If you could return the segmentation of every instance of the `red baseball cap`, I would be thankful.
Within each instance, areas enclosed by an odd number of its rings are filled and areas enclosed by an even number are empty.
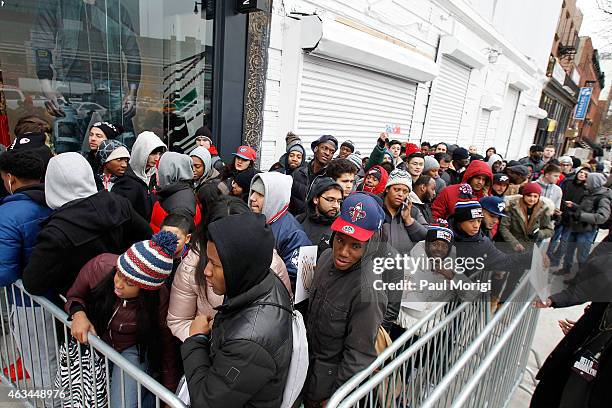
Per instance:
[[[256,151],[252,148],[248,146],[239,146],[236,153],[231,153],[234,155],[246,160],[255,161],[257,156]]]

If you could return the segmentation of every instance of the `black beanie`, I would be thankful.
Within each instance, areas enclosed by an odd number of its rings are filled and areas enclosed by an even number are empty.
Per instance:
[[[355,148],[353,144],[350,140],[346,140],[341,144],[341,148],[343,146],[349,148],[352,154],[353,152],[354,154]]]
[[[234,177],[234,181],[241,187],[243,191],[248,191],[250,187],[251,182],[254,177],[256,173],[254,168],[250,167],[240,172]]]
[[[123,134],[123,129],[116,125],[112,124],[108,122],[97,122],[92,125],[92,128],[95,127],[99,129],[104,133],[108,140],[109,139],[114,139],[120,135],[122,132]]]

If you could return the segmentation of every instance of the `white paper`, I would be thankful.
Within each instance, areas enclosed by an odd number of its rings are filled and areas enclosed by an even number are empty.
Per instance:
[[[539,298],[544,302],[550,295],[550,286],[548,281],[549,273],[549,267],[544,265],[544,259],[546,256],[546,250],[549,245],[550,239],[546,239],[539,245],[534,245],[533,250],[533,254],[531,266],[529,273],[530,282]]]
[[[312,286],[312,281],[314,277],[314,272],[316,265],[318,247],[314,245],[312,246],[302,246],[299,251],[295,298],[294,303],[296,304],[301,302],[304,300],[309,298],[310,293],[310,289]]]

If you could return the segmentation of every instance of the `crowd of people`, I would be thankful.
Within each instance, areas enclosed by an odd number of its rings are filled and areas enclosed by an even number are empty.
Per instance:
[[[492,297],[501,302],[531,265],[533,248],[550,238],[547,254],[555,274],[564,276],[567,288],[539,305],[559,307],[588,301],[594,290],[605,290],[593,282],[592,271],[610,251],[602,245],[590,254],[598,230],[609,228],[612,194],[601,161],[585,162],[571,156],[557,156],[553,145],[530,147],[528,156],[517,160],[504,158],[491,146],[482,156],[474,146],[393,141],[386,132],[373,137],[371,155],[361,155],[350,140],[338,141],[333,135],[323,135],[306,147],[295,133],[287,134],[286,151],[268,171],[259,170],[256,148],[240,145],[226,164],[219,155],[207,127],[193,134],[197,147],[186,154],[167,150],[159,136],[148,130],[139,134],[131,150],[117,140],[118,126],[105,122],[94,123],[89,132],[87,152],[54,153],[47,145],[50,130],[38,121],[24,117],[15,128],[15,141],[0,157],[0,196],[0,283],[6,287],[21,278],[28,294],[45,296],[63,308],[72,320],[71,334],[79,343],[87,343],[89,335],[95,335],[174,392],[183,373],[186,378],[193,406],[281,406],[293,352],[292,310],[301,310],[306,324],[309,366],[300,399],[306,407],[320,407],[349,379],[376,359],[380,337],[395,340],[436,304],[458,298],[470,299],[470,293],[398,290],[389,285],[380,290],[373,280],[396,284],[405,278],[443,281],[470,281],[494,272]],[[483,262],[465,272],[447,266],[423,264],[409,274],[398,265],[376,273],[376,259],[401,255],[438,259],[483,258]],[[299,263],[300,247],[317,246],[317,261],[308,300],[294,306],[294,294],[301,278]],[[55,351],[21,355],[27,372],[46,386],[54,382]],[[138,405],[137,383],[110,367],[110,406],[115,406],[124,396],[129,407]],[[50,331],[45,325],[33,329],[17,319],[11,323],[22,328],[21,333]],[[29,308],[27,299],[11,299],[11,308]]]

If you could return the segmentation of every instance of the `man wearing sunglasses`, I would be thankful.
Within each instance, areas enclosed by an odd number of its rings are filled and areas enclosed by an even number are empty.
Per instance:
[[[307,200],[307,207],[306,212],[301,214],[296,218],[301,224],[308,237],[313,244],[319,246],[319,254],[329,247],[329,240],[332,232],[331,225],[338,216],[343,198],[343,188],[330,177],[320,177],[314,182]]]

